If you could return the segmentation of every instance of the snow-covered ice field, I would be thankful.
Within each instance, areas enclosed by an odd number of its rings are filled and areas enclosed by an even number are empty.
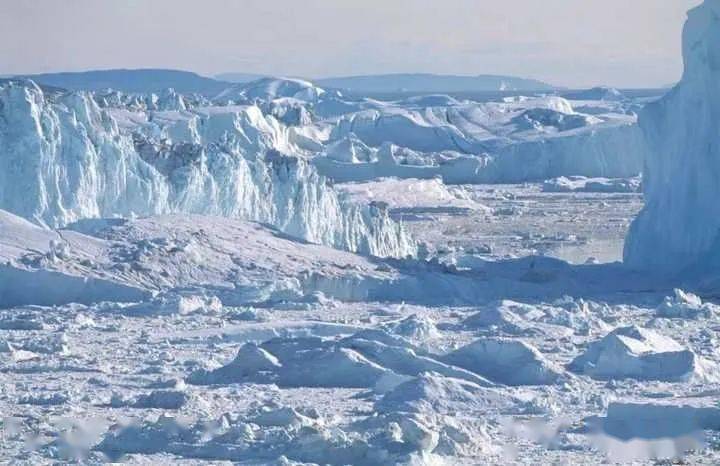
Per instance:
[[[327,89],[303,80],[266,78],[232,86],[213,96],[174,92],[69,91],[20,80],[0,80],[0,464],[78,463],[299,465],[654,464],[718,464],[720,460],[720,322],[717,139],[720,0],[707,0],[690,14],[683,39],[686,68],[682,81],[664,96],[629,96],[609,87],[567,93],[529,92],[478,100],[457,95],[402,95],[384,100]]]
[[[715,325],[720,325],[720,309],[692,295],[649,290],[647,282],[603,265],[568,265],[532,255],[562,256],[572,249],[576,264],[597,256],[595,244],[614,260],[628,224],[642,204],[638,194],[546,193],[540,184],[451,186],[416,180],[385,180],[342,188],[381,203],[392,192],[400,207],[389,205],[390,217],[404,218],[408,229],[438,254],[435,264],[369,258],[301,242],[257,224],[220,218],[167,216],[136,220],[84,221],[53,234],[7,213],[2,216],[4,261],[27,273],[16,279],[5,269],[3,283],[13,280],[15,292],[2,294],[17,303],[0,311],[1,411],[5,414],[1,457],[30,464],[86,458],[89,462],[114,460],[138,464],[218,462],[249,464],[371,464],[586,463],[683,455],[687,447],[695,450],[692,461],[713,460],[712,439],[700,431],[718,424]],[[78,290],[74,275],[96,278],[106,284]],[[41,300],[77,301],[79,296],[91,301],[84,304],[37,305]],[[435,196],[399,194],[419,187]],[[119,303],[100,299],[114,294]]]
[[[372,464],[585,463],[682,455],[690,447],[690,460],[713,462],[713,438],[701,432],[719,425],[716,337],[714,327],[720,325],[720,308],[689,294],[647,290],[642,280],[602,265],[570,266],[547,259],[510,261],[473,248],[475,237],[460,245],[457,227],[478,229],[479,213],[423,214],[416,226],[445,253],[436,266],[368,258],[299,242],[255,224],[210,217],[160,217],[149,220],[86,223],[59,233],[68,245],[61,248],[42,230],[10,216],[3,217],[4,251],[9,252],[12,239],[29,247],[8,260],[29,273],[21,278],[30,293],[71,291],[65,276],[84,266],[113,286],[120,301],[36,306],[32,295],[15,296],[29,303],[0,310],[1,411],[5,413],[0,457],[29,464],[85,458],[90,462],[112,460],[138,464],[218,462],[249,464]],[[546,199],[535,186],[462,187],[493,209],[503,208],[510,192],[520,204],[528,196],[541,212],[561,203],[577,210],[577,221],[553,227],[560,215],[553,213],[540,225],[587,236],[587,241],[623,236],[628,221],[585,221],[598,205],[597,213],[638,207],[639,199],[572,193]],[[480,241],[521,257],[542,245],[561,252],[567,239],[511,241],[491,221]],[[57,277],[31,272],[37,269],[57,271]],[[529,225],[517,218],[512,225]]]

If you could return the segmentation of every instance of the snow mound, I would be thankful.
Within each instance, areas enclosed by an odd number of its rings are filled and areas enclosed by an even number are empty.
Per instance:
[[[185,295],[174,293],[167,293],[158,296],[149,301],[121,308],[121,314],[136,316],[163,315],[186,315],[198,312],[215,313],[219,312],[222,308],[222,303],[217,297],[212,296]]]
[[[717,305],[702,302],[701,298],[691,293],[685,292],[679,289],[674,289],[674,296],[666,297],[656,310],[656,316],[663,318],[693,319],[704,318],[710,318],[720,312]]]
[[[284,407],[285,408],[263,410],[251,418],[251,422],[262,427],[293,427],[297,428],[304,427],[310,427],[317,424],[316,420],[299,412],[293,408]]]
[[[370,361],[359,353],[351,349],[338,347],[315,338],[303,339],[273,339],[257,347],[252,344],[243,345],[234,360],[227,365],[212,371],[201,370],[193,373],[189,378],[189,382],[198,385],[209,385],[239,383],[272,383],[286,387],[326,387],[371,388],[390,371]]]
[[[435,413],[446,414],[461,411],[467,413],[472,412],[485,413],[507,411],[517,407],[519,401],[495,389],[480,386],[467,381],[446,377],[433,373],[424,373],[413,379],[399,385],[393,390],[382,396],[375,404],[377,411],[381,413],[401,412],[423,414]]]
[[[415,377],[426,372],[434,372],[444,376],[468,381],[477,385],[489,387],[495,385],[484,377],[471,371],[445,363],[441,357],[429,353],[408,343],[399,337],[393,337],[381,331],[361,332],[340,342],[342,346],[355,350],[380,365],[401,376],[406,376]],[[390,380],[401,380],[403,377],[397,377]],[[383,384],[385,388],[387,383]]]
[[[480,386],[494,386],[487,379],[470,371],[443,362],[440,358],[412,345],[407,339],[378,330],[361,332],[338,341],[324,340],[318,337],[296,338],[276,338],[257,345],[250,343],[243,346],[235,359],[225,366],[212,370],[201,369],[190,374],[187,381],[196,385],[213,385],[243,383],[275,384],[282,387],[368,388],[383,393],[412,377],[416,377],[425,372],[433,372],[444,376],[467,381]]]
[[[414,314],[401,320],[384,324],[383,328],[390,333],[398,335],[421,342],[438,338],[440,334],[433,319],[425,316],[421,316]]]
[[[608,326],[602,319],[603,308],[595,303],[582,300],[575,300],[571,298],[564,298],[550,304],[530,304],[517,302],[509,300],[503,300],[491,304],[464,319],[462,323],[465,328],[489,335],[496,335],[500,332],[508,335],[519,336],[557,335],[559,337],[570,335],[588,335],[594,331],[608,331]]]
[[[683,35],[684,74],[678,85],[661,99],[646,106],[640,114],[639,123],[645,134],[650,149],[644,172],[645,206],[632,225],[625,244],[625,262],[633,267],[669,275],[681,275],[687,267],[715,270],[720,264],[720,237],[720,204],[716,201],[720,195],[720,185],[717,181],[717,174],[720,169],[720,148],[717,144],[717,112],[720,107],[720,95],[718,59],[720,55],[720,7],[715,0],[707,0],[689,12]]]
[[[552,95],[539,98],[535,98],[527,99],[527,101],[538,108],[551,110],[562,114],[571,115],[575,114],[572,103],[562,97]]]
[[[487,307],[463,320],[464,327],[468,329],[492,332],[502,332],[513,335],[525,334],[530,332],[530,326],[526,320],[515,313],[502,303],[500,305]]]
[[[445,356],[444,361],[482,375],[493,381],[508,385],[551,385],[559,382],[562,375],[562,371],[544,358],[537,349],[526,343],[518,340],[502,339],[482,339],[460,348]]]
[[[692,351],[684,348],[674,340],[651,330],[634,326],[617,328],[602,339],[590,344],[585,352],[573,360],[568,366],[568,370],[597,379],[624,379],[629,378],[641,380],[681,381],[693,378],[703,379],[708,376],[705,372],[706,363]]]
[[[141,394],[136,397],[127,399],[117,395],[113,396],[109,405],[116,408],[121,407],[130,407],[138,409],[151,409],[178,410],[182,408],[186,403],[189,397],[186,392],[175,390],[158,390],[145,394]]]

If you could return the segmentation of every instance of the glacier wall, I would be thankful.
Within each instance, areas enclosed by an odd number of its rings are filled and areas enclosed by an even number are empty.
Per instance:
[[[621,178],[636,176],[643,171],[643,163],[648,151],[643,134],[636,124],[622,122],[589,130],[585,129],[557,136],[538,137],[496,148],[491,154],[475,155],[457,154],[438,163],[430,155],[419,153],[418,157],[426,157],[428,163],[412,165],[402,163],[390,156],[371,161],[353,161],[347,162],[327,157],[317,157],[312,161],[320,173],[338,182],[365,181],[385,177],[414,178],[427,179],[440,176],[446,184],[517,183],[532,181],[541,181],[562,176],[575,176]],[[346,150],[347,158],[353,158],[351,151]],[[351,138],[347,137],[337,142],[343,143]]]
[[[356,205],[343,198],[302,158],[284,155],[295,149],[292,133],[272,117],[267,117],[255,106],[211,108],[204,112],[178,112],[177,123],[162,128],[147,121],[136,128],[121,127],[111,113],[99,107],[91,95],[80,93],[47,95],[32,82],[6,84],[0,88],[0,208],[49,227],[59,227],[83,218],[146,215],[180,212],[230,216],[269,224],[286,233],[312,242],[379,256],[413,256],[417,246],[399,225],[390,219],[385,208],[379,205]]]
[[[622,123],[603,125],[596,129],[575,131],[565,135],[537,138],[503,147],[496,155],[492,155],[487,165],[478,171],[476,178],[482,182],[493,183],[514,183],[544,180],[561,176],[576,176],[619,178],[638,175],[642,170],[647,148],[642,133],[634,123]]]
[[[633,267],[661,272],[667,274],[680,273],[689,267],[704,269],[720,266],[720,145],[720,0],[706,0],[703,4],[689,12],[683,35],[684,74],[680,83],[661,100],[646,107],[639,120],[649,145],[650,153],[645,162],[644,181],[646,205],[632,225],[626,241],[624,254],[625,262]]]
[[[575,112],[570,101],[554,96],[520,99],[516,102],[457,103],[436,107],[419,107],[405,103],[375,103],[377,108],[353,112],[339,118],[329,137],[330,144],[325,153],[332,156],[315,161],[321,173],[339,181],[370,179],[385,176],[442,177],[446,183],[513,183],[544,180],[560,176],[615,177],[630,177],[638,175],[642,170],[647,151],[643,133],[638,126],[632,109],[629,105],[579,102],[580,109],[594,108],[601,117]],[[346,149],[345,158],[341,157],[343,147],[350,144],[381,148],[389,143],[414,152],[418,161],[411,164],[388,160],[352,160],[353,156]]]

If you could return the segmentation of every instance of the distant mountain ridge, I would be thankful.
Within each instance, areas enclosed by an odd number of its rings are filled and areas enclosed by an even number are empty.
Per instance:
[[[344,89],[355,92],[472,92],[497,91],[551,91],[559,88],[538,80],[508,76],[494,75],[463,76],[449,75],[423,74],[395,74],[356,76],[318,79],[314,80],[317,85],[332,88]]]
[[[63,72],[13,76],[13,78],[24,78],[31,79],[40,85],[73,90],[95,91],[110,88],[129,93],[140,93],[159,92],[171,87],[180,93],[199,93],[212,98],[237,83],[246,83],[262,79],[264,75],[245,73],[223,73],[211,78],[192,72],[167,69],[110,69],[75,72]],[[393,93],[397,92],[420,93],[440,93],[506,91],[553,91],[559,88],[538,80],[497,75],[461,76],[415,73],[417,74],[392,74],[323,78],[311,81],[320,87],[340,89],[355,92]]]
[[[214,79],[221,81],[233,83],[247,83],[261,79],[265,78],[270,77],[269,75],[248,73],[243,73],[229,72],[215,75]]]
[[[170,87],[181,93],[198,93],[213,97],[233,84],[231,83],[202,76],[192,72],[166,69],[112,69],[110,70],[98,70],[78,72],[65,72],[15,76],[15,78],[24,78],[31,79],[41,85],[57,87],[72,90],[80,90],[95,91],[109,88],[130,93],[138,93],[159,92]]]

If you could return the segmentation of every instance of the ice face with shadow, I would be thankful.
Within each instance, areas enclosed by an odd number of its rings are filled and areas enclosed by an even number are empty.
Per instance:
[[[181,109],[156,112],[117,109],[113,112],[101,109],[91,95],[84,93],[47,94],[31,82],[5,84],[0,89],[0,145],[3,149],[0,159],[0,208],[47,226],[62,226],[80,219],[98,217],[148,215],[178,212],[220,215],[267,223],[291,235],[313,242],[380,256],[414,255],[415,245],[401,227],[389,219],[382,205],[363,206],[348,202],[336,193],[299,154],[303,151],[295,143],[288,129],[255,106],[207,107],[191,113]]]
[[[690,11],[683,35],[684,74],[680,83],[661,100],[648,105],[641,114],[639,121],[649,145],[649,153],[645,163],[644,186],[646,206],[632,226],[625,247],[625,261],[631,266],[667,274],[680,274],[689,267],[717,269],[720,264],[720,205],[717,201],[720,191],[718,176],[720,172],[720,151],[717,126],[720,103],[720,4],[717,0],[706,0],[703,4]]]

